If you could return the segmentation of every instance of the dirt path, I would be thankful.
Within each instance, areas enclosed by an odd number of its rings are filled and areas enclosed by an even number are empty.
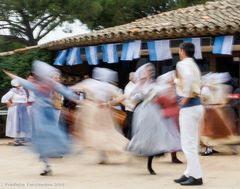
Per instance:
[[[90,150],[63,158],[51,159],[51,163],[53,168],[53,176],[45,177],[39,176],[42,166],[41,162],[39,162],[36,154],[32,153],[25,147],[16,147],[6,145],[8,141],[6,140],[0,140],[0,163],[1,167],[0,176],[0,189],[97,189],[95,188],[104,189],[171,189],[184,188],[173,182],[173,179],[178,178],[182,173],[186,165],[187,164],[178,165],[170,163],[170,156],[168,155],[154,160],[154,168],[157,173],[157,176],[151,176],[147,173],[146,166],[146,159],[142,158],[127,158],[124,156],[119,156],[112,158],[112,161],[125,162],[108,165],[98,165],[97,163],[98,154],[95,152]],[[201,157],[201,161],[204,174],[204,186],[198,186],[195,188],[218,189],[240,189],[240,155],[217,155],[219,156]],[[184,156],[180,153],[179,158],[185,161]]]

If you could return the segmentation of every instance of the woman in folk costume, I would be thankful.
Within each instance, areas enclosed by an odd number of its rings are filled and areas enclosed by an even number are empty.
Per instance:
[[[132,129],[133,135],[128,147],[129,151],[137,155],[148,156],[148,169],[151,174],[156,174],[152,168],[152,161],[155,156],[161,154],[165,152],[172,152],[177,151],[181,149],[180,142],[180,137],[176,127],[169,127],[168,125],[169,121],[165,119],[161,113],[161,109],[159,105],[155,103],[153,99],[158,94],[153,91],[157,88],[154,79],[155,73],[155,69],[152,63],[147,63],[139,68],[136,72],[136,86],[131,95],[133,99],[139,102],[137,106],[134,111],[133,118]]]
[[[95,68],[93,71],[92,78],[87,79],[71,87],[74,91],[84,91],[86,99],[82,101],[80,109],[76,116],[75,126],[74,130],[75,134],[81,142],[85,147],[90,147],[94,148],[99,151],[101,156],[100,163],[102,164],[106,163],[107,159],[107,152],[122,152],[126,149],[128,141],[124,136],[120,133],[118,125],[113,117],[111,108],[114,104],[114,100],[119,98],[123,98],[119,88],[110,83],[116,82],[117,77],[117,73],[111,70],[104,68]]]
[[[74,93],[59,83],[50,78],[51,76],[59,71],[46,63],[39,61],[34,61],[33,66],[33,71],[35,78],[35,82],[33,83],[21,78],[14,75],[8,72],[4,72],[12,78],[16,78],[19,83],[27,89],[31,90],[35,95],[35,101],[33,104],[31,109],[32,113],[32,124],[33,129],[32,134],[32,145],[35,151],[39,153],[41,159],[44,163],[45,166],[43,172],[39,175],[45,176],[50,175],[52,171],[48,162],[48,157],[57,156],[69,153],[70,151],[70,142],[66,136],[59,128],[58,120],[57,120],[53,104],[51,97],[51,92],[54,90],[62,94],[68,98],[73,100],[79,98]]]
[[[55,111],[57,119],[58,120],[60,120],[61,111],[63,106],[63,96],[59,93],[57,91],[53,90],[51,94],[54,107],[55,107]],[[60,83],[61,81],[61,76],[60,72],[56,73],[51,76],[51,80],[52,79],[55,81]]]
[[[227,103],[227,96],[231,91],[231,86],[222,83],[224,83],[231,79],[229,73],[210,73],[202,77],[203,86],[201,92],[201,98],[205,108],[206,113],[205,114],[204,121],[202,125],[201,132],[201,139],[204,145],[206,145],[206,149],[203,155],[211,155],[216,152],[212,147],[225,144],[235,143],[240,140],[234,136],[235,129],[236,129],[234,113],[233,109]]]
[[[6,136],[13,138],[14,138],[14,142],[9,144],[12,144],[16,146],[22,145],[23,139],[28,135],[29,129],[29,118],[27,110],[27,104],[28,100],[26,92],[22,87],[20,83],[15,79],[11,80],[11,85],[14,87],[2,97],[1,101],[2,103],[6,103],[8,107],[8,111],[6,125]]]
[[[162,112],[163,117],[169,121],[168,126],[169,127],[176,127],[179,132],[180,132],[179,123],[179,107],[178,107],[176,91],[174,83],[175,75],[175,71],[171,71],[162,75],[157,78],[157,97],[155,98],[155,102],[160,105],[162,109],[161,114]],[[177,157],[177,152],[171,152],[172,162],[173,163],[183,163]]]
[[[132,136],[132,122],[133,112],[136,105],[136,102],[130,99],[130,95],[133,89],[134,89],[135,83],[135,73],[133,72],[132,71],[129,75],[129,81],[127,85],[125,86],[124,90],[124,94],[125,98],[123,102],[121,103],[125,106],[125,110],[127,114],[127,122],[123,130],[124,135],[130,140]]]
[[[26,142],[30,142],[32,137],[32,110],[31,112],[32,106],[35,100],[35,96],[33,92],[27,89],[23,89],[26,91],[27,95],[28,102],[27,103],[27,110],[29,117],[29,131],[27,136],[25,140],[23,141]],[[33,83],[35,82],[34,75],[32,72],[30,72],[27,77],[27,80]]]

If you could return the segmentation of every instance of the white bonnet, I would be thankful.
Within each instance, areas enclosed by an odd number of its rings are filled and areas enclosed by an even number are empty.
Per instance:
[[[14,87],[20,86],[20,85],[17,79],[13,79],[11,82],[11,85]]]
[[[118,73],[110,69],[105,68],[101,68],[97,67],[95,68],[94,68],[92,76],[93,78],[94,79],[106,82],[113,83],[117,83],[118,81]]]
[[[55,75],[58,74],[60,75],[60,71],[54,67],[42,61],[36,60],[33,63],[33,73],[41,79],[50,78]]]
[[[175,71],[173,70],[174,71],[170,71],[164,74],[160,75],[157,79],[157,83],[159,84],[172,82],[174,80],[175,76]]]

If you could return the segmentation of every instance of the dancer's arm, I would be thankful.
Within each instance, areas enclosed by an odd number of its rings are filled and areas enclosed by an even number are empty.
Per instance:
[[[13,79],[17,79],[19,83],[20,84],[25,88],[33,91],[37,89],[36,88],[35,85],[31,83],[31,82],[20,77],[15,74],[5,70],[2,71],[11,78]]]

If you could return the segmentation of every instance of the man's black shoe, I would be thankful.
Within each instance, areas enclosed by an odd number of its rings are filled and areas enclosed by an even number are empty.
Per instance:
[[[182,185],[188,186],[197,185],[202,185],[203,183],[202,178],[197,179],[193,177],[189,177],[188,179],[182,182],[179,183]]]
[[[183,182],[189,179],[189,177],[187,177],[184,175],[182,175],[179,179],[175,179],[174,182],[178,183]]]

